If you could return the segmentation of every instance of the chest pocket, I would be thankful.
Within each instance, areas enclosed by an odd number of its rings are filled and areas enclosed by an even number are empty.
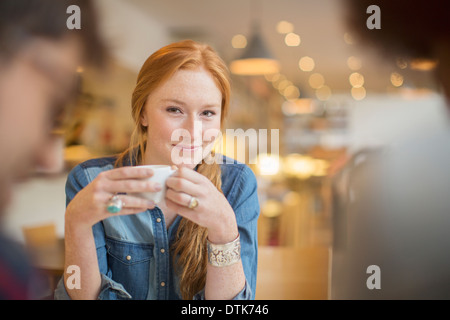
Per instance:
[[[153,257],[153,244],[140,244],[108,238],[106,238],[106,242],[108,265],[110,276],[113,280],[123,285],[127,292],[135,299],[143,300],[147,298],[147,294],[149,287],[149,274],[150,262]]]

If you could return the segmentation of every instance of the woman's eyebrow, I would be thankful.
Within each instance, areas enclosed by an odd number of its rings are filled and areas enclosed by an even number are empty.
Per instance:
[[[182,101],[176,99],[172,99],[170,98],[168,99],[163,99],[160,101],[165,102],[170,102],[182,105],[186,105],[187,104]]]
[[[221,107],[221,106],[217,104],[207,104],[202,107],[203,108],[208,108],[215,109],[213,108],[220,109]]]
[[[168,99],[163,99],[160,101],[167,103],[165,102],[174,103],[180,105],[186,106],[187,104],[184,102],[176,99],[170,98],[166,98]],[[203,106],[201,107],[203,108],[221,108],[221,106],[217,104],[207,104]]]

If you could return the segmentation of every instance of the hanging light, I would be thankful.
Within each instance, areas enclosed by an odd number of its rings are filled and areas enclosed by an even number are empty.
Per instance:
[[[261,75],[274,74],[279,72],[280,68],[279,62],[275,59],[273,57],[267,48],[259,32],[259,28],[256,24],[253,29],[254,31],[250,39],[243,55],[238,59],[231,62],[230,67],[231,72],[238,75]]]
[[[252,30],[250,38],[243,54],[240,58],[231,62],[230,67],[231,72],[238,75],[267,75],[279,73],[280,69],[280,63],[274,58],[265,44],[261,34],[259,19],[261,15],[261,7],[262,5],[261,0],[253,0],[250,2],[251,22]]]

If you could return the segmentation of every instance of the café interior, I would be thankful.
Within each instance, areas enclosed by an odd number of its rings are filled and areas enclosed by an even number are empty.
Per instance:
[[[84,66],[78,68],[80,91],[73,114],[61,135],[64,146],[59,170],[52,172],[38,172],[28,181],[17,186],[13,200],[5,218],[4,227],[13,238],[31,248],[35,255],[36,267],[46,272],[50,292],[63,271],[64,253],[64,216],[66,201],[64,187],[68,173],[75,165],[88,159],[118,153],[127,148],[132,129],[130,100],[140,67],[149,55],[161,47],[175,41],[190,39],[210,44],[221,56],[230,68],[232,83],[232,98],[225,129],[235,129],[229,135],[223,130],[223,143],[216,150],[248,165],[257,176],[260,210],[258,225],[258,268],[256,300],[325,300],[333,298],[332,252],[336,240],[335,209],[333,186],[335,179],[351,166],[350,160],[359,151],[399,141],[412,132],[431,130],[447,125],[442,116],[443,99],[432,80],[433,61],[388,60],[372,48],[364,46],[346,22],[346,9],[343,1],[241,0],[214,1],[194,0],[95,0],[99,9],[101,30],[110,48],[111,59],[108,63],[107,71],[102,73]],[[242,138],[243,144],[225,142]]]

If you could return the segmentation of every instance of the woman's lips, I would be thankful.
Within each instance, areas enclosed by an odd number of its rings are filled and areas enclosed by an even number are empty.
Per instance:
[[[173,144],[174,147],[181,149],[184,151],[195,151],[202,147],[201,145],[199,146],[189,146],[177,145]]]

